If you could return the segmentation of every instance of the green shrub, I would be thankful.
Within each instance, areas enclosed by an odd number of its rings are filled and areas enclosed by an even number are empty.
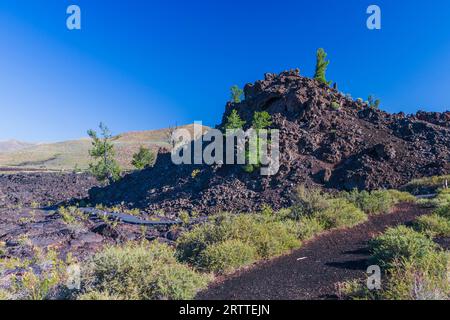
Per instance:
[[[121,174],[121,169],[118,163],[115,159],[115,153],[113,141],[113,137],[107,126],[100,122],[101,137],[93,130],[89,130],[88,134],[92,141],[92,149],[89,150],[89,154],[95,162],[90,163],[89,166],[91,173],[101,182],[107,181],[111,183],[118,180]]]
[[[177,241],[177,255],[181,261],[186,261],[200,268],[202,267],[200,254],[210,246],[230,240],[238,240],[247,245],[253,246],[256,250],[257,254],[257,258],[268,258],[282,254],[292,249],[300,246],[300,242],[296,237],[292,223],[288,222],[275,220],[275,218],[264,216],[251,214],[234,216],[229,214],[222,214],[211,218],[209,222],[199,226],[195,227],[192,231],[184,233]]]
[[[364,191],[360,192],[355,189],[354,191],[341,193],[341,196],[354,204],[366,213],[370,215],[375,215],[380,214],[387,213],[391,212],[395,205],[402,202],[414,202],[416,201],[415,197],[408,193],[395,190],[379,190],[370,192]]]
[[[198,263],[200,254],[207,248],[207,246],[212,244],[222,242],[227,240],[227,237],[225,235],[218,233],[222,231],[218,226],[212,223],[208,222],[197,226],[190,231],[182,234],[177,241],[177,256],[179,260],[187,262],[194,265]]]
[[[370,246],[373,256],[377,263],[383,266],[388,266],[396,260],[404,258],[407,259],[421,259],[436,248],[436,246],[430,238],[425,235],[404,226],[401,226],[389,229],[382,235],[370,241]]]
[[[388,281],[381,293],[381,299],[388,300],[448,300],[450,297],[450,288],[448,279],[449,257],[447,253],[436,251],[430,251],[421,259],[415,259],[413,258],[396,260],[388,271],[387,276]]]
[[[231,102],[236,103],[240,103],[244,92],[243,90],[238,87],[240,86],[234,85],[231,88]]]
[[[134,154],[133,155],[132,164],[136,169],[140,170],[153,166],[155,161],[155,155],[150,149],[145,147],[141,145],[138,152]]]
[[[253,173],[256,169],[256,167],[254,165],[250,164],[245,164],[247,165],[243,165],[242,168],[243,171],[249,174]]]
[[[437,196],[436,198],[437,206],[445,206],[450,205],[450,189],[443,189],[439,191]]]
[[[328,201],[328,208],[322,211],[314,213],[314,215],[326,229],[338,228],[347,227],[352,227],[363,222],[367,220],[367,215],[359,209],[353,204],[344,199],[336,198]]]
[[[450,220],[437,214],[434,214],[429,216],[422,216],[417,219],[415,223],[415,228],[416,230],[432,237],[450,237]]]
[[[316,57],[316,65],[314,79],[319,81],[321,83],[325,84],[329,86],[331,83],[331,81],[327,81],[326,78],[326,73],[328,66],[330,62],[327,59],[326,61],[327,55],[322,47],[317,50]]]
[[[87,267],[84,275],[85,283],[85,292],[100,292],[109,296],[118,297],[129,300],[141,300],[170,299],[175,300],[192,299],[198,291],[207,285],[208,278],[195,272],[188,267],[177,262],[172,248],[166,245],[154,242],[150,244],[145,243],[137,244],[129,243],[121,247],[110,246],[93,257]]]
[[[341,106],[338,102],[333,101],[331,104],[331,106],[334,110],[338,110],[342,107]]]
[[[325,227],[324,226],[318,218],[305,216],[301,217],[298,223],[298,237],[302,240],[307,240],[312,238],[323,231],[324,231]]]
[[[439,206],[439,203],[435,200],[437,199],[422,198],[421,199],[417,199],[416,203],[421,207],[424,208],[435,208]]]
[[[327,208],[329,205],[328,201],[330,197],[317,188],[307,188],[301,184],[297,189],[295,196],[295,203],[292,209],[292,218],[297,219],[304,215],[310,215],[317,211],[321,211]]]
[[[413,180],[406,185],[402,188],[416,195],[418,194],[422,194],[427,192],[431,193],[442,187],[446,181],[450,181],[450,175],[446,175],[442,176],[436,176]]]
[[[386,191],[391,195],[391,197],[394,199],[395,203],[401,203],[405,202],[414,203],[417,201],[416,197],[409,193],[410,192],[405,192],[393,189],[389,190]]]
[[[380,100],[375,98],[374,96],[370,95],[368,98],[368,104],[369,108],[378,109],[379,109],[380,104]]]
[[[261,258],[266,259],[284,254],[293,249],[300,247],[301,244],[292,228],[292,224],[280,222],[274,222],[266,224],[260,223],[259,230],[255,230],[253,240],[248,242],[255,246],[258,254]]]
[[[17,300],[45,300],[60,299],[65,293],[65,284],[68,278],[67,270],[70,264],[73,262],[70,253],[65,260],[61,260],[57,252],[49,249],[45,250],[38,248],[33,248],[33,255],[31,259],[20,259],[16,258],[0,259],[0,271],[5,270],[13,271],[11,279],[11,285],[3,289],[5,290],[4,293]]]
[[[223,274],[232,272],[238,268],[249,265],[257,259],[257,253],[255,247],[244,243],[239,240],[229,240],[208,246],[200,255],[199,264],[207,271]]]
[[[438,208],[434,213],[440,216],[449,220],[450,220],[450,203],[449,205],[443,206]]]
[[[366,213],[370,215],[385,213],[390,211],[394,205],[394,200],[387,191],[376,191],[370,192],[364,191],[360,192],[356,189],[348,193],[342,193],[343,197],[354,204],[359,208]]]
[[[255,215],[239,215],[235,216],[226,216],[220,220],[217,232],[224,237],[223,241],[226,240],[236,239],[248,244],[253,245],[256,249],[260,258],[268,258],[279,255],[299,246],[300,244],[292,230],[292,225],[266,217]]]
[[[235,130],[242,129],[244,126],[246,122],[245,120],[242,120],[238,113],[236,109],[233,109],[229,116],[227,117],[227,121],[225,125],[225,129],[230,130]]]
[[[449,263],[449,257],[448,253],[432,250],[425,255],[423,259],[416,260],[411,258],[407,259],[403,258],[395,260],[387,271],[382,290],[378,291],[369,291],[364,281],[354,280],[337,284],[337,294],[340,299],[370,300],[446,300],[450,298],[449,294],[450,290],[447,274]]]

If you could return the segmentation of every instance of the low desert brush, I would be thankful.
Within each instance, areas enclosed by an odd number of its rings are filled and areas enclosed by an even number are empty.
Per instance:
[[[141,242],[143,243],[128,243],[121,247],[111,246],[96,254],[90,261],[85,269],[83,285],[84,287],[81,298],[94,297],[111,297],[130,300],[145,300],[168,299],[175,300],[192,299],[198,291],[204,288],[210,280],[208,276],[199,274],[187,266],[176,261],[174,249],[166,245],[155,242],[151,243]]]
[[[427,236],[412,229],[405,226],[401,226],[388,229],[384,234],[370,241],[370,248],[376,263],[382,266],[389,266],[399,259],[406,259],[419,260],[424,258],[431,252],[436,249],[436,244]]]
[[[355,205],[344,199],[336,198],[328,201],[328,207],[324,210],[314,213],[313,216],[327,229],[339,228],[346,227],[352,227],[366,221],[368,216],[358,208]]]

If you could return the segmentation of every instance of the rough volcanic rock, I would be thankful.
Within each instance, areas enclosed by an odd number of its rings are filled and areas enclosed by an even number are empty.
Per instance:
[[[88,194],[88,190],[99,183],[90,175],[86,174],[58,173],[19,173],[17,174],[6,174],[0,175],[0,207],[17,206],[29,206],[34,205],[45,206],[49,204],[54,204],[76,198],[85,198]]]
[[[95,203],[115,204],[123,202],[131,207],[139,207],[150,212],[161,209],[174,214],[181,210],[209,213],[225,210],[230,211],[248,211],[259,209],[265,202],[276,208],[291,205],[292,191],[300,184],[322,186],[329,189],[362,189],[397,188],[414,178],[450,173],[450,142],[449,113],[430,113],[420,112],[415,115],[391,114],[370,108],[362,102],[358,102],[327,86],[299,75],[297,69],[279,74],[266,74],[265,79],[245,86],[245,100],[240,103],[227,103],[220,129],[232,110],[236,109],[249,126],[255,111],[266,111],[272,116],[273,128],[280,130],[280,169],[277,175],[264,177],[257,172],[250,174],[244,172],[240,166],[173,165],[168,153],[160,155],[154,168],[130,174],[120,181],[105,188],[94,188],[90,193],[90,200]],[[193,171],[198,169],[200,174],[192,175]]]

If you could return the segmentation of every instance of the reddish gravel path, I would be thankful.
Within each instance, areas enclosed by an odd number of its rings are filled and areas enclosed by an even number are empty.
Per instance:
[[[197,299],[214,300],[252,300],[256,299],[265,300],[290,300],[331,299],[335,298],[335,284],[343,281],[362,277],[367,269],[369,254],[366,243],[375,235],[384,231],[387,227],[410,223],[418,216],[430,212],[413,204],[400,204],[392,214],[371,217],[368,222],[348,230],[336,230],[325,234],[306,244],[300,249],[287,256],[280,257],[272,261],[262,263],[249,270],[239,272],[231,277],[213,285],[207,290],[198,295]]]

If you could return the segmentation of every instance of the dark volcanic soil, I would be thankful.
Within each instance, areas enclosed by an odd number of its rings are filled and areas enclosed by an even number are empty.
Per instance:
[[[247,123],[245,130],[251,124],[254,111],[267,111],[273,118],[272,128],[280,130],[280,140],[281,166],[278,175],[263,178],[258,170],[252,174],[245,173],[239,165],[230,166],[222,165],[211,166],[173,165],[169,154],[160,154],[154,168],[131,174],[120,181],[106,188],[96,188],[89,193],[93,202],[111,205],[124,202],[131,207],[138,207],[150,212],[161,209],[169,213],[176,213],[182,210],[210,213],[221,211],[251,211],[260,209],[265,202],[277,209],[290,205],[294,189],[300,184],[322,186],[329,189],[361,189],[398,188],[414,178],[450,173],[450,113],[430,113],[420,112],[415,115],[391,114],[370,108],[363,101],[356,101],[314,80],[302,77],[295,71],[288,71],[278,75],[266,74],[265,79],[245,86],[245,100],[241,103],[227,103],[221,128],[232,110],[236,110]],[[199,174],[192,176],[192,171],[199,169]]]
[[[348,230],[336,230],[321,236],[289,255],[259,265],[249,270],[238,273],[232,277],[212,286],[206,291],[199,294],[197,298],[207,300],[287,300],[332,299],[337,298],[335,287],[336,283],[364,277],[365,272],[370,264],[367,243],[373,236],[382,232],[389,226],[411,223],[418,216],[428,213],[428,209],[423,209],[411,204],[402,204],[391,214],[372,217],[367,223]]]
[[[89,189],[99,184],[92,176],[85,174],[58,173],[19,173],[15,174],[0,174],[0,208],[19,206],[28,207],[32,205],[43,206],[52,205],[73,199],[79,199],[87,197]]]

